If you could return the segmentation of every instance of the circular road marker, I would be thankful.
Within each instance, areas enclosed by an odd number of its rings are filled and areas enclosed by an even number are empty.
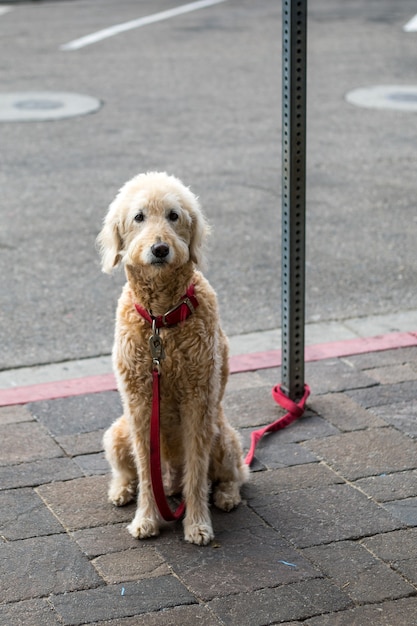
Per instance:
[[[388,109],[409,112],[417,112],[417,86],[405,85],[400,86],[392,85],[381,85],[355,89],[347,93],[345,97],[346,101],[354,105],[367,108],[380,109]]]
[[[95,112],[102,106],[100,100],[86,95],[63,92],[47,92],[24,92],[0,93],[0,122],[13,122],[50,121],[63,119]]]

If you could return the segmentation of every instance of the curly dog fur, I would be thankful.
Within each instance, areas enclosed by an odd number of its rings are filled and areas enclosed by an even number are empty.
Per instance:
[[[208,227],[195,195],[176,178],[163,173],[152,172],[138,175],[124,185],[111,205],[98,238],[104,272],[109,272],[120,263],[124,264],[127,280],[118,303],[113,354],[113,364],[125,413],[106,431],[103,439],[106,457],[113,469],[108,500],[120,507],[135,498],[139,486],[137,511],[127,530],[137,539],[158,535],[161,522],[152,493],[149,464],[149,438],[152,395],[152,361],[148,342],[151,331],[149,324],[136,313],[134,304],[138,303],[154,315],[163,315],[177,303],[193,282],[199,306],[187,321],[174,327],[160,329],[166,355],[162,363],[161,390],[161,455],[164,471],[164,483],[167,494],[182,492],[186,502],[186,513],[183,521],[185,540],[200,545],[208,544],[214,536],[209,510],[209,493],[212,486],[214,505],[228,512],[240,502],[240,486],[248,479],[248,469],[243,460],[239,437],[223,415],[222,400],[228,375],[228,343],[220,325],[216,294],[197,267],[201,265],[203,247]]]

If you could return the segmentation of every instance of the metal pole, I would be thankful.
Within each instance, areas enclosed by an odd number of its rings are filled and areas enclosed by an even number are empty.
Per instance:
[[[305,313],[305,185],[306,163],[306,114],[307,0],[283,0],[282,69],[282,236],[282,388],[286,395],[293,400],[299,399],[304,393],[304,335]]]

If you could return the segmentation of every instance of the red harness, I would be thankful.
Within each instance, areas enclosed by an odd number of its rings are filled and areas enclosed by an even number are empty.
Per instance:
[[[164,356],[164,351],[159,329],[165,327],[171,327],[185,321],[195,310],[198,306],[198,301],[194,294],[195,288],[192,283],[178,304],[163,315],[156,317],[138,304],[135,304],[136,311],[152,326],[152,334],[149,341],[153,364],[153,394],[150,431],[150,464],[151,480],[154,497],[161,517],[166,521],[174,521],[180,519],[185,511],[185,501],[183,500],[175,511],[172,511],[165,495],[163,484],[160,451],[160,382],[161,370],[160,363]],[[251,437],[251,447],[245,459],[245,463],[250,466],[253,460],[257,442],[267,433],[281,429],[293,422],[304,413],[305,403],[311,391],[306,384],[304,394],[298,403],[293,402],[284,393],[279,385],[272,389],[272,394],[276,402],[289,412],[268,426],[252,432]]]

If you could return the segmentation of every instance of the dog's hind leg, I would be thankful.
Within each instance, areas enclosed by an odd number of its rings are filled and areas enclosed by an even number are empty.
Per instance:
[[[220,429],[218,435],[214,438],[211,457],[210,476],[214,486],[214,490],[213,497],[215,505],[222,510],[229,511],[236,507],[241,502],[240,489],[241,485],[249,479],[249,469],[244,462],[241,444],[238,434],[224,418],[222,407],[220,407]]]
[[[112,471],[112,477],[109,488],[108,495],[109,501],[118,506],[122,506],[133,500],[136,496],[138,479],[136,467],[132,451],[128,425],[126,418],[122,416],[112,424],[103,437],[103,443],[105,452],[105,456],[111,467]]]

